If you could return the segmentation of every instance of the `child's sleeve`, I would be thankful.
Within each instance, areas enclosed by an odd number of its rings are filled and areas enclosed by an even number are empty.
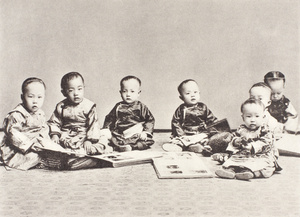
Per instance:
[[[88,114],[87,122],[88,122],[87,136],[87,140],[91,141],[93,143],[97,143],[99,140],[100,134],[100,130],[98,122],[98,118],[96,109],[96,105],[94,105],[91,109]]]
[[[270,152],[273,146],[274,139],[274,135],[269,130],[265,130],[262,134],[260,138],[255,141],[251,142],[252,148],[252,149],[254,153],[255,154],[263,152]]]
[[[289,118],[297,118],[298,116],[298,114],[296,110],[292,104],[291,103],[290,101],[289,104],[286,110],[287,113]]]
[[[16,113],[11,113],[5,120],[4,127],[5,132],[12,145],[16,147],[24,153],[26,153],[37,140],[35,139],[37,138],[32,138],[32,139],[27,136],[26,134],[27,133],[22,131],[23,127],[26,122],[24,118],[21,113],[15,112]]]
[[[103,129],[107,129],[112,130],[114,127],[116,120],[116,111],[118,104],[108,113],[110,114],[106,115],[103,126]]]
[[[62,118],[62,105],[58,104],[56,107],[56,108],[49,120],[48,123],[50,130],[50,136],[55,135],[61,136]]]
[[[208,125],[208,126],[215,122],[217,119],[213,114],[210,109],[207,108],[207,105],[206,107],[206,125]]]
[[[228,152],[237,153],[235,152],[239,151],[240,147],[236,147],[234,146],[235,142],[236,139],[241,138],[241,132],[244,128],[242,124],[241,127],[240,125],[236,131],[232,133],[233,137],[231,141],[229,142],[227,147],[226,150]]]
[[[152,135],[153,133],[155,121],[154,117],[150,111],[147,107],[148,106],[142,105],[141,109],[141,113],[144,121],[145,123],[143,125],[143,131],[144,131],[148,134]]]
[[[293,131],[297,131],[298,125],[298,114],[296,110],[293,105],[292,105],[290,101],[289,104],[286,110],[287,115],[288,117],[287,121],[284,125],[285,130],[290,131],[288,130]]]
[[[182,127],[183,110],[182,110],[181,107],[177,108],[172,118],[171,124],[172,132],[172,136],[175,137],[180,137],[185,135],[185,133]]]

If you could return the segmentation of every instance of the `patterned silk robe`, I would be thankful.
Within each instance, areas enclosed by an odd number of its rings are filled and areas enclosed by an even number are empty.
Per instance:
[[[4,163],[6,165],[9,167],[23,170],[27,170],[35,166],[40,163],[40,159],[37,153],[31,150],[32,145],[37,142],[38,142],[37,137],[45,138],[49,138],[49,128],[46,122],[44,111],[40,110],[34,113],[30,113],[24,108],[22,104],[20,104],[7,115],[4,121],[4,129],[5,135],[2,142],[1,147],[1,156]]]

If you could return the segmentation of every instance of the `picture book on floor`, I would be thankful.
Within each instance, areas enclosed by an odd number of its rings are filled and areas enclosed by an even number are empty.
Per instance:
[[[154,159],[162,156],[162,152],[143,151],[139,151],[135,150],[137,151],[124,152],[100,155],[91,155],[90,157],[99,159],[103,162],[104,166],[111,167],[118,167],[134,165],[138,164],[151,163],[153,158]]]
[[[153,165],[157,174],[158,178],[163,179],[167,179],[188,178],[210,178],[214,176],[206,166],[202,159],[192,152],[164,152],[161,158],[153,158]]]
[[[41,148],[42,152],[41,154],[45,157],[50,158],[52,157],[57,158],[57,156],[66,158],[71,157],[87,157],[94,158],[98,159],[103,162],[103,167],[119,167],[140,164],[147,163],[151,163],[153,158],[160,157],[162,156],[162,152],[142,151],[119,152],[115,152],[110,154],[96,155],[88,155],[81,153],[65,149],[58,144],[55,143],[50,140],[41,140],[43,147]]]

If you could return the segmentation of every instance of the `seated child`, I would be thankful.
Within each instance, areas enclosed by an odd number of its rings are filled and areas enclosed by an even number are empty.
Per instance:
[[[280,139],[283,129],[283,125],[280,123],[273,117],[270,114],[267,107],[271,104],[271,90],[265,83],[261,82],[255,84],[250,88],[249,92],[250,98],[254,99],[259,100],[263,103],[265,107],[264,120],[265,125],[267,125],[269,130],[273,133],[274,133],[275,139]],[[223,152],[225,153],[217,153],[212,156],[212,159],[220,162],[221,163],[228,159],[230,153]],[[227,147],[230,141],[229,141],[226,146]]]
[[[27,170],[36,166],[41,162],[37,152],[38,148],[42,146],[39,142],[39,139],[48,138],[49,129],[47,125],[44,112],[41,110],[44,100],[46,87],[43,81],[38,78],[32,77],[25,80],[22,85],[22,93],[21,95],[22,103],[20,104],[10,112],[9,112],[4,121],[4,129],[5,135],[1,145],[1,154],[2,160],[6,166],[13,168],[24,170]]]
[[[264,77],[264,82],[271,88],[272,92],[272,101],[270,106],[268,106],[268,109],[270,113],[273,117],[277,119],[277,121],[284,124],[284,127],[286,131],[293,131],[293,132],[297,131],[298,123],[298,116],[297,112],[294,107],[291,103],[290,100],[283,95],[284,90],[285,86],[285,78],[284,74],[278,71],[272,71],[267,73]]]
[[[228,147],[227,150],[232,152],[232,155],[226,160],[222,166],[222,169],[216,170],[216,175],[222,178],[247,180],[256,177],[262,177],[267,178],[273,175],[273,172],[281,170],[277,162],[278,155],[278,151],[274,146],[274,138],[272,133],[268,129],[263,120],[265,107],[261,101],[253,99],[248,99],[242,104],[241,109],[244,124],[240,126],[236,132],[234,137]]]
[[[54,112],[48,122],[50,129],[50,134],[51,138],[54,142],[59,144],[66,149],[79,154],[101,154],[112,151],[110,147],[107,145],[108,141],[106,136],[102,135],[98,123],[98,119],[96,109],[96,104],[84,97],[84,79],[80,73],[76,72],[70,72],[63,76],[61,83],[61,92],[66,98],[57,104]],[[82,158],[80,159],[75,159],[69,162],[68,163],[68,169],[77,169],[91,167],[95,166],[90,158]]]
[[[125,76],[120,82],[120,93],[123,101],[117,103],[107,116],[105,118],[104,124],[103,128],[111,131],[112,135],[111,142],[115,150],[121,152],[135,150],[133,149],[140,150],[148,149],[154,142],[152,138],[155,120],[153,116],[147,106],[142,103],[138,100],[141,92],[141,83],[140,79],[134,76]]]
[[[271,131],[275,134],[281,134],[283,130],[283,125],[276,120],[273,116],[271,116],[268,110],[268,106],[270,106],[271,102],[271,90],[265,83],[261,82],[255,84],[250,88],[249,92],[250,98],[256,99],[261,101],[264,105],[266,109],[265,111],[264,122],[268,127],[270,131]]]
[[[209,125],[216,121],[217,119],[213,114],[207,107],[206,105],[201,102],[199,102],[200,98],[200,93],[198,85],[196,81],[192,79],[188,79],[180,83],[178,87],[179,97],[184,103],[179,106],[176,110],[171,122],[172,128],[172,136],[173,140],[169,143],[165,143],[162,147],[165,151],[183,151],[202,152],[204,148],[208,141],[208,133],[206,129],[208,125]]]

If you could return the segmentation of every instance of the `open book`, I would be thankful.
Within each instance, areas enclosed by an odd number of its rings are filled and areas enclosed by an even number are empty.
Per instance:
[[[206,166],[203,162],[200,157],[198,157],[195,153],[191,152],[165,152],[161,158],[153,158],[153,164],[157,174],[158,178],[164,179],[189,178],[208,178],[213,177],[213,175]]]
[[[97,159],[102,162],[103,167],[117,167],[133,165],[147,163],[151,163],[153,158],[160,157],[162,156],[162,152],[142,151],[119,152],[115,152],[110,154],[94,155],[89,155],[85,154],[84,150],[78,150],[74,151],[67,149],[65,149],[58,144],[55,143],[50,140],[44,139],[39,142],[44,146],[40,149],[42,150],[41,155],[46,160],[56,167],[60,166],[61,162],[71,157],[73,158],[86,157]]]
[[[63,154],[74,155],[80,155],[85,156],[85,154],[83,150],[79,151],[71,151],[73,150],[63,148],[62,146],[56,143],[49,139],[46,139],[42,138],[44,139],[39,139],[39,141],[43,147],[40,147],[41,150],[46,151],[58,152]]]
[[[98,159],[102,161],[103,162],[103,166],[108,167],[119,167],[133,165],[139,164],[150,163],[152,162],[152,159],[157,158],[162,156],[163,152],[142,151],[136,151],[125,152],[108,154],[98,155],[90,155],[89,157]]]
[[[132,137],[133,135],[142,133],[143,131],[143,126],[144,122],[140,122],[142,123],[139,123],[123,131],[123,136],[125,139],[128,138]]]

